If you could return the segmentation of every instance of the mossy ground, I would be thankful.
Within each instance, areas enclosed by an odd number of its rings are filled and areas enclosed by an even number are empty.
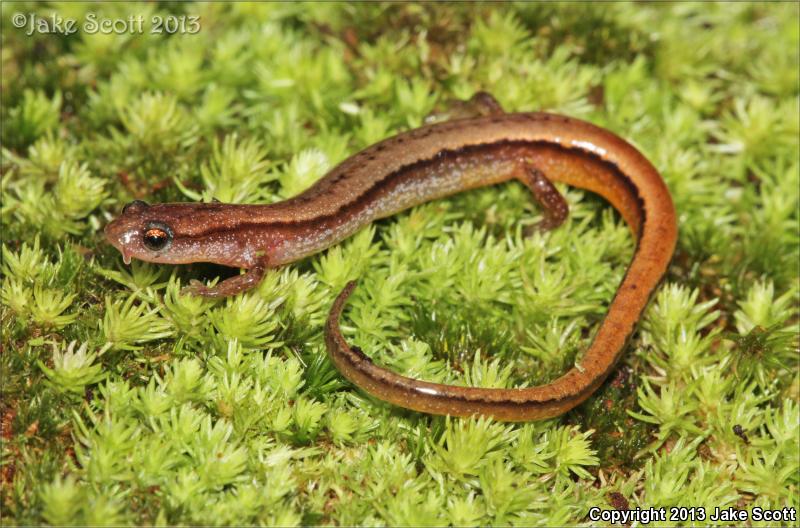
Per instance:
[[[291,4],[161,3],[2,3],[2,298],[0,507],[4,524],[476,524],[557,525],[583,523],[591,506],[799,507],[798,264],[798,133],[798,4]],[[351,278],[360,282],[344,321],[348,338],[385,366],[430,380],[506,387],[551,380],[570,366],[586,347],[632,255],[630,235],[605,202],[565,187],[572,213],[564,227],[543,235],[520,236],[540,213],[523,187],[514,183],[431,203],[372,226],[337,248],[270,274],[257,292],[215,303],[177,295],[182,284],[232,273],[216,266],[123,266],[119,254],[102,241],[101,228],[128,200],[210,200],[269,203],[298,193],[335,164],[369,144],[419,124],[429,112],[479,90],[490,91],[510,110],[550,110],[590,120],[634,142],[662,171],[679,210],[680,238],[676,257],[619,369],[588,403],[563,417],[529,425],[440,418],[403,411],[367,397],[345,382],[328,361],[320,331],[334,294]],[[14,14],[61,15],[84,23],[89,13],[117,19],[143,15],[145,34],[26,34],[12,25]],[[149,35],[152,16],[199,16],[200,30],[194,34]]]

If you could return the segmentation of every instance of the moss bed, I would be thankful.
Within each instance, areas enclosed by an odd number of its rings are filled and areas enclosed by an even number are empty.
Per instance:
[[[589,509],[675,508],[797,508],[800,504],[800,371],[798,364],[800,129],[798,3],[409,4],[57,3],[2,2],[2,183],[0,519],[4,525],[234,524],[303,525],[590,525]],[[587,347],[632,253],[633,241],[619,217],[598,197],[562,186],[572,209],[567,223],[556,231],[525,238],[522,231],[541,216],[524,187],[513,182],[431,203],[375,224],[320,255],[271,272],[256,292],[213,302],[178,295],[189,280],[231,276],[236,271],[214,266],[123,265],[119,253],[103,241],[102,228],[129,200],[270,203],[298,194],[340,161],[384,137],[421,125],[426,115],[479,90],[491,91],[509,111],[547,110],[590,120],[630,140],[659,168],[674,196],[681,228],[675,259],[616,372],[590,400],[564,417],[528,424],[434,417],[398,409],[360,393],[333,369],[323,345],[322,324],[335,294],[352,278],[360,281],[344,320],[347,337],[384,366],[429,380],[499,388],[550,381],[570,367]],[[46,22],[55,33],[20,26],[19,14]],[[92,30],[91,21],[118,20],[119,34]],[[52,24],[54,17],[76,20],[76,32]]]

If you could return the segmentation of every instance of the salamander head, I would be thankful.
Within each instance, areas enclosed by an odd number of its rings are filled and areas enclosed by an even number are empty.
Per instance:
[[[180,264],[195,262],[213,262],[225,265],[247,267],[251,265],[249,254],[244,254],[235,236],[233,226],[227,227],[231,222],[230,208],[235,206],[212,203],[174,203],[150,205],[140,199],[127,204],[120,215],[106,226],[104,232],[107,240],[121,252],[125,263],[129,264],[132,258],[150,262]]]

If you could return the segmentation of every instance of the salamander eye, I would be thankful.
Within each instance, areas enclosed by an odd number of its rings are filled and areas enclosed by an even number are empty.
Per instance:
[[[168,246],[172,239],[172,235],[171,231],[167,226],[161,225],[150,225],[145,231],[143,237],[143,244],[149,249],[153,251],[159,251],[164,249]]]

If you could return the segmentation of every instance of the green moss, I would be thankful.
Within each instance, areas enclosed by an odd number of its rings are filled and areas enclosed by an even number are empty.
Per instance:
[[[1,168],[0,369],[0,506],[3,524],[107,524],[570,525],[585,522],[591,506],[800,507],[798,323],[800,247],[799,9],[795,3],[551,4],[267,3],[3,3]],[[426,115],[479,90],[489,90],[508,110],[551,110],[590,120],[634,142],[662,172],[679,211],[680,237],[675,260],[618,369],[595,395],[566,416],[530,425],[440,418],[402,410],[364,395],[343,379],[327,358],[321,329],[333,298],[349,279],[359,282],[342,323],[345,335],[383,366],[430,381],[509,388],[546,382],[565,372],[586,349],[634,250],[628,230],[604,201],[565,186],[571,218],[553,232],[522,236],[541,214],[522,185],[510,184],[463,194],[383,220],[322,254],[268,274],[258,290],[229,300],[203,300],[178,294],[189,280],[230,276],[234,271],[210,265],[163,267],[136,262],[127,268],[100,230],[129,199],[270,203],[298,194],[336,164],[369,144],[422,123]],[[144,34],[26,34],[11,23],[16,13],[70,18],[143,16]],[[152,16],[200,16],[197,34],[150,34]]]
[[[644,421],[634,419],[628,412],[638,408],[635,382],[632,378],[631,370],[625,367],[620,367],[589,400],[570,413],[567,418],[570,423],[596,431],[592,437],[592,445],[596,452],[601,465],[607,469],[627,472],[637,468],[643,463],[644,457],[639,456],[651,441],[656,428]]]

